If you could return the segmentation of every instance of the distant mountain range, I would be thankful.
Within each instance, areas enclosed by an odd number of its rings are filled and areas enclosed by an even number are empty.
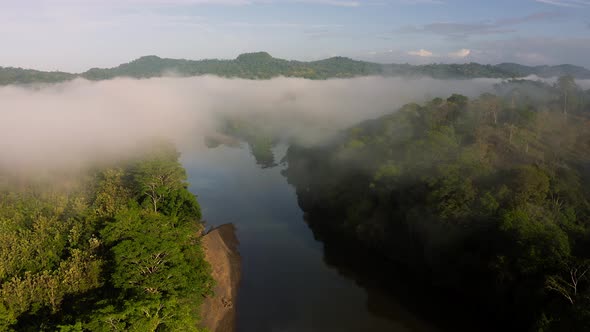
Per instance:
[[[334,57],[322,60],[307,62],[278,59],[265,52],[243,54],[232,60],[209,59],[205,60],[170,59],[153,56],[145,56],[113,68],[93,68],[83,73],[77,74],[62,72],[47,72],[20,68],[0,67],[0,85],[62,82],[81,77],[91,80],[103,80],[118,77],[146,78],[163,76],[169,74],[184,76],[214,75],[222,77],[233,77],[249,79],[267,79],[280,76],[313,79],[344,78],[375,75],[388,76],[419,77],[423,76],[441,79],[500,78],[521,78],[532,75],[545,78],[566,75],[571,75],[579,79],[590,79],[590,70],[582,67],[567,64],[554,66],[528,66],[512,63],[504,63],[496,65],[483,65],[478,63],[413,65],[405,64],[381,64],[355,60],[343,57]]]

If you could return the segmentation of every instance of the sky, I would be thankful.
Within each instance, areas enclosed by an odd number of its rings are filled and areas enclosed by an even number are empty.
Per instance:
[[[93,67],[113,67],[145,55],[157,55],[162,57],[194,59],[213,58],[231,59],[244,52],[266,51],[275,57],[308,61],[334,56],[342,56],[383,63],[453,63],[476,62],[490,64],[514,62],[530,65],[570,63],[590,68],[590,0],[280,0],[0,0],[0,66],[81,72]]]

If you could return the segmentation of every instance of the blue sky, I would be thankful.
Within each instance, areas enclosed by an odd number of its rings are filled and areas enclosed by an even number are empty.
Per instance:
[[[533,65],[569,63],[590,67],[590,0],[276,0],[0,0],[0,39],[2,43],[0,66],[15,66],[53,70],[82,71],[92,67],[111,67],[144,55],[154,54],[164,57],[197,59],[206,58],[235,58],[239,53],[264,50],[277,57],[302,60],[311,60],[338,55],[379,62],[394,63],[477,62],[494,64],[507,61]]]

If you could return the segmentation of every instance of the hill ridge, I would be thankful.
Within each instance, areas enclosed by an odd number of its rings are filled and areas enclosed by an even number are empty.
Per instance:
[[[159,77],[171,73],[181,76],[191,76],[212,75],[224,77],[251,79],[268,79],[281,76],[312,79],[349,78],[363,76],[375,76],[430,77],[440,79],[501,78],[501,79],[522,78],[533,75],[545,78],[567,75],[571,75],[579,79],[590,79],[590,70],[583,67],[569,64],[530,66],[507,62],[494,65],[471,62],[462,64],[429,64],[421,65],[399,64],[383,64],[353,59],[348,57],[338,56],[312,61],[287,60],[274,57],[267,52],[242,53],[234,59],[203,59],[199,60],[164,58],[154,55],[143,56],[111,68],[93,68],[81,73],[70,73],[58,71],[47,71],[10,67],[0,67],[0,85],[62,82],[78,78],[84,78],[90,80],[102,80],[120,77],[143,78]]]

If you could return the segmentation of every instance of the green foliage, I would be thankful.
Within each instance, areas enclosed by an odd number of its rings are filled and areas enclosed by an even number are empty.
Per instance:
[[[92,80],[105,80],[117,77],[149,78],[162,76],[171,73],[182,76],[216,75],[222,77],[236,77],[250,79],[268,79],[281,76],[314,79],[345,78],[374,75],[391,76],[418,77],[426,76],[440,79],[498,78],[511,78],[535,75],[546,78],[570,75],[579,79],[590,79],[590,71],[584,68],[568,65],[530,67],[516,64],[484,65],[475,63],[459,64],[433,64],[413,66],[408,64],[389,64],[385,65],[342,57],[335,57],[311,62],[291,61],[275,58],[265,52],[240,54],[235,60],[220,60],[216,59],[194,60],[161,58],[153,55],[145,56],[113,68],[93,68],[81,74],[74,74],[59,72],[46,72],[17,68],[0,68],[0,85],[17,84],[50,83],[64,82],[80,77]]]
[[[503,78],[523,77],[533,75],[537,75],[541,77],[551,77],[572,74],[579,78],[590,78],[590,71],[579,67],[574,70],[557,66],[546,68],[527,67],[526,75],[520,70],[513,70],[498,66],[482,65],[474,63],[464,64],[435,64],[415,66],[407,65],[384,65],[341,57],[334,57],[322,60],[310,62],[291,61],[275,58],[265,52],[241,54],[234,60],[201,60],[197,61],[180,59],[165,59],[154,56],[146,56],[111,69],[101,69],[95,68],[83,73],[82,77],[95,80],[106,79],[122,76],[141,78],[160,76],[167,72],[171,72],[185,76],[191,76],[209,74],[225,77],[238,77],[250,79],[267,79],[280,76],[291,77],[299,77],[311,79],[346,78],[360,76],[378,75],[391,76],[426,76],[443,79],[454,78],[474,78],[478,77]]]
[[[546,198],[550,188],[549,185],[549,177],[540,168],[528,165],[517,168],[513,176],[514,180],[511,187],[514,192],[514,197],[516,204],[525,204],[529,203],[538,204],[543,202]]]
[[[519,254],[515,257],[517,268],[524,273],[536,272],[536,270],[544,270],[549,271],[553,268],[557,267],[562,261],[569,258],[570,252],[570,247],[567,234],[557,225],[551,220],[542,215],[538,215],[539,212],[522,209],[505,212],[499,228],[511,236],[515,245],[514,252]]]
[[[185,173],[178,161],[178,152],[168,144],[160,142],[152,145],[140,159],[92,172],[91,176],[79,176],[73,189],[61,189],[53,185],[36,185],[0,188],[0,330],[114,331],[119,330],[144,331],[197,331],[199,317],[198,310],[203,297],[211,292],[212,283],[199,240],[201,230],[200,209],[195,196],[187,190]],[[153,203],[152,195],[156,198],[157,205]]]
[[[153,209],[154,213],[158,212],[159,204],[170,198],[172,194],[183,188],[186,177],[184,169],[180,166],[176,160],[171,159],[164,157],[159,157],[151,158],[145,161],[140,162],[134,169],[134,179],[137,186],[137,191],[140,199],[145,199]]]
[[[74,79],[78,75],[61,72],[46,72],[34,70],[8,67],[0,67],[0,85],[19,84],[46,83],[58,83]]]
[[[82,77],[93,80],[100,80],[123,76],[143,78],[162,76],[166,73],[175,73],[183,76],[214,75],[225,77],[237,77],[251,79],[267,79],[280,76],[293,77],[300,77],[312,79],[322,79],[340,77],[350,77],[372,75],[378,75],[382,73],[382,65],[338,57],[312,62],[291,61],[274,58],[265,52],[240,54],[235,60],[219,60],[213,59],[193,61],[189,60],[164,59],[154,56],[146,56],[114,68],[106,69],[94,68],[82,74]]]
[[[590,141],[590,114],[582,107],[570,108],[564,118],[560,87],[538,82],[508,81],[497,86],[498,95],[486,94],[472,101],[458,94],[446,99],[437,98],[423,105],[409,104],[392,114],[354,126],[333,143],[317,148],[292,146],[285,157],[289,167],[283,172],[296,189],[300,205],[306,213],[309,224],[323,239],[334,234],[361,243],[390,259],[404,264],[421,274],[427,271],[427,281],[462,295],[494,315],[494,319],[523,330],[535,327],[542,331],[585,330],[590,324],[590,287],[587,262],[590,257],[590,175],[590,148],[580,143]],[[572,86],[570,92],[580,98],[582,91]]]
[[[99,173],[97,181],[98,181],[98,186],[96,190],[96,195],[94,201],[94,212],[100,217],[108,217],[112,218],[127,205],[128,202],[131,198],[131,192],[125,185],[124,181],[125,171],[120,168],[111,168]]]

